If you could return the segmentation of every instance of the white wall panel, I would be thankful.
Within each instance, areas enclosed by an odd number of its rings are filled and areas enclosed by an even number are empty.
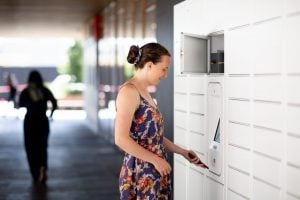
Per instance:
[[[299,168],[295,168],[293,167],[287,166],[287,190],[288,192],[297,196],[300,197],[300,192],[299,188],[300,184],[300,170]]]
[[[233,144],[247,148],[250,148],[252,145],[252,141],[251,128],[248,126],[233,123],[229,123],[228,126],[228,138],[229,138],[228,142],[231,144]]]
[[[253,121],[254,124],[260,126],[275,129],[280,130],[282,129],[284,116],[283,115],[283,109],[281,104],[273,103],[258,102],[254,102],[253,107],[254,114]]]
[[[173,159],[175,160],[174,165],[174,174],[175,172],[174,181],[174,199],[177,200],[186,200],[186,193],[187,179],[186,181],[187,174],[186,169],[186,165],[178,161],[176,160],[178,159]]]
[[[225,38],[225,57],[226,63],[225,72],[231,74],[249,74],[252,72],[253,64],[252,65],[253,60],[253,56],[252,52],[253,46],[253,41],[252,30],[250,26],[232,30],[227,32],[227,34]]]
[[[254,77],[253,78],[253,95],[255,99],[261,100],[278,101],[282,101],[283,93],[283,87],[282,80],[281,76],[256,76]]]
[[[187,123],[186,119],[187,117],[187,113],[175,110],[174,115],[174,121],[175,125],[185,129],[187,129]]]
[[[300,198],[298,198],[294,196],[290,195],[292,194],[287,194],[286,196],[286,200],[299,200]]]
[[[300,73],[299,60],[300,44],[299,36],[300,34],[300,26],[299,28],[300,20],[300,15],[296,15],[298,16],[293,16],[286,18],[285,34],[285,43],[286,47],[285,47],[288,51],[285,52],[285,62],[286,72],[289,73]]]
[[[258,200],[280,200],[281,198],[281,196],[280,189],[269,185],[258,180],[253,179],[253,199]]]
[[[185,76],[175,76],[174,81],[174,92],[185,93],[187,93],[187,77]]]
[[[201,114],[205,114],[206,113],[205,110],[206,110],[205,107],[206,96],[202,95],[190,95],[189,98],[189,111],[195,113]]]
[[[286,11],[285,13],[287,14],[296,12],[300,12],[300,1],[298,0],[286,0]]]
[[[251,95],[251,78],[249,77],[229,77],[227,83],[227,87],[228,87],[227,91],[228,97],[233,98],[245,98],[249,99]]]
[[[188,199],[200,200],[204,199],[204,178],[203,174],[202,174],[195,170],[191,168],[190,167],[189,174],[189,181],[188,186],[189,184],[188,191]]]
[[[206,77],[202,75],[203,76],[199,75],[201,76],[190,76],[188,79],[188,84],[189,92],[193,94],[206,94]]]
[[[177,76],[181,75],[180,56],[180,51],[181,45],[180,40],[181,39],[175,39],[175,38],[178,34],[178,37],[180,38],[180,34],[179,34],[174,33],[174,49],[173,55],[174,65],[174,74]],[[176,91],[175,83],[176,79],[174,79],[174,91]],[[178,90],[180,90],[179,88]]]
[[[288,162],[298,166],[300,167],[300,158],[299,154],[300,150],[300,138],[291,136],[288,136],[287,139],[287,160]]]
[[[188,161],[182,156],[178,154],[174,154],[174,160],[175,160],[179,162],[185,166],[187,166]]]
[[[179,34],[174,33],[174,49],[173,55],[174,65],[174,74],[177,76],[181,75],[180,64],[180,39],[177,39],[175,38],[178,34],[178,38],[180,38],[180,34],[178,33]],[[176,91],[176,88],[175,83],[176,79],[174,79],[174,91]],[[178,91],[182,90],[179,87]]]
[[[228,148],[228,165],[229,165],[235,168],[242,170],[242,171],[250,173],[251,167],[251,152],[240,148],[229,145]]]
[[[224,194],[223,185],[215,181],[210,178],[208,178],[206,179],[207,189],[206,196],[205,200],[223,200],[224,198]]]
[[[281,180],[282,176],[281,164],[280,162],[258,154],[254,153],[253,156],[253,175],[258,178],[263,180],[273,185],[280,187],[282,184]]]
[[[282,15],[283,11],[283,1],[281,0],[253,0],[253,4],[254,8],[253,17],[255,22],[271,18],[277,17]]]
[[[215,29],[210,31],[219,31],[224,29],[225,18],[224,7],[224,0],[208,0],[210,1],[205,1],[205,8],[203,11],[203,16],[204,22],[208,23],[210,25],[212,30],[213,28]],[[217,15],[215,14],[218,13]]]
[[[248,101],[229,100],[228,101],[229,105],[228,106],[228,119],[231,121],[239,122],[244,123],[250,123],[251,121],[251,105],[249,101]]]
[[[199,34],[201,35],[207,31],[205,25],[200,27],[195,26],[191,26],[191,24],[196,24],[201,23],[204,19],[205,12],[206,8],[204,8],[203,2],[205,1],[201,0],[189,0],[188,2],[189,6],[188,6],[184,17],[186,18],[186,23],[187,23],[184,28],[180,30],[183,32],[186,32],[190,33]]]
[[[236,193],[232,191],[228,190],[227,195],[227,199],[230,200],[246,200],[250,198],[246,198],[240,195],[239,195]]]
[[[174,23],[174,39],[179,41],[180,37],[180,33],[184,30],[186,30],[189,24],[188,25],[189,20],[187,15],[188,11],[189,3],[191,2],[184,1],[179,3],[174,6],[174,21],[177,23]]]
[[[189,116],[189,120],[188,118],[189,124],[189,126],[190,130],[198,133],[204,134],[206,133],[205,128],[206,130],[205,121],[205,116],[200,114],[196,114],[190,113]]]
[[[250,188],[251,184],[251,180],[249,176],[233,169],[229,168],[228,169],[228,188],[239,194],[249,198],[251,196],[251,192]]]
[[[178,109],[183,111],[187,111],[187,95],[185,94],[181,94],[175,93],[174,96],[174,105],[175,109]]]
[[[281,159],[283,158],[284,148],[282,144],[283,138],[284,140],[284,135],[281,133],[259,128],[254,128],[253,131],[253,149],[258,152],[271,156],[276,158]]]
[[[206,151],[207,147],[206,143],[207,143],[206,137],[205,137],[202,135],[197,134],[193,133],[190,133],[189,135],[190,139],[189,141],[190,145],[190,149],[194,150],[203,154],[204,155],[206,155]]]
[[[202,35],[225,28],[225,56],[224,101],[225,111],[224,120],[225,134],[223,139],[227,142],[224,147],[226,172],[222,174],[225,186],[218,182],[218,177],[187,163],[184,159],[175,155],[174,174],[175,186],[174,191],[176,200],[243,200],[247,199],[260,200],[300,200],[300,156],[300,94],[299,90],[300,80],[299,54],[300,50],[300,0],[187,0],[175,6],[174,17],[174,66],[179,68],[180,32],[187,32]],[[188,145],[188,148],[194,149],[203,160],[207,160],[206,152],[207,148],[206,124],[207,88],[208,76],[203,74],[194,74],[174,76],[175,106],[174,135],[175,143]],[[226,26],[222,23],[226,20]]]
[[[254,57],[253,63],[254,69],[254,74],[277,73],[282,73],[282,62],[283,56],[282,52],[283,46],[283,28],[281,19],[275,20],[259,24],[253,26],[253,42],[255,46],[252,53]]]
[[[286,86],[284,91],[286,91],[286,99],[288,103],[295,103],[300,104],[300,92],[299,88],[300,84],[300,76],[289,76],[286,80]],[[300,48],[299,51],[300,53]],[[300,21],[299,22],[300,24]],[[299,33],[300,35],[300,32]]]
[[[226,27],[230,28],[238,26],[243,26],[241,25],[249,24],[250,22],[251,13],[252,9],[251,1],[249,0],[227,0],[225,5],[226,17]]]
[[[198,1],[192,0],[188,0],[190,1],[185,1],[178,4],[174,7],[174,21],[176,21],[176,23],[174,23],[174,36],[175,34],[174,40],[175,40],[179,41],[179,36],[180,32],[193,33],[193,34],[204,35],[210,32],[210,29],[215,26],[213,26],[209,23],[205,23],[205,19],[204,17],[206,10],[203,4],[203,0]],[[197,24],[202,22],[203,26],[192,26],[189,24]],[[175,60],[179,61],[179,58]]]
[[[174,129],[174,141],[176,144],[180,144],[182,146],[186,147],[186,134],[187,134],[185,129],[178,127],[175,126]]]
[[[187,12],[188,2],[184,1],[174,6],[174,22],[177,22],[175,23],[174,24],[174,57],[173,55],[174,63],[174,73],[175,75],[179,75],[180,73],[180,33],[184,31],[182,30],[186,30],[187,25],[188,26]],[[174,89],[176,92],[176,88],[177,88],[175,85]],[[173,80],[176,81],[176,79]]]
[[[298,106],[288,106],[287,109],[287,118],[286,116],[287,131],[298,135],[300,136],[300,125],[299,121],[300,117],[300,107]]]

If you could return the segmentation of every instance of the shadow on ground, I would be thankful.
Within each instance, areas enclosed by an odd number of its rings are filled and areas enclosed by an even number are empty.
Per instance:
[[[95,199],[100,200],[110,200],[119,199],[118,184],[118,180],[119,172],[122,160],[122,154],[115,146],[109,143],[100,136],[93,134],[87,125],[85,120],[54,120],[51,124],[51,129],[48,152],[49,156],[48,160],[49,164],[49,178],[46,186],[34,186],[31,181],[23,144],[22,120],[15,118],[1,117],[0,123],[0,200],[28,200],[32,199],[47,200],[91,200]]]

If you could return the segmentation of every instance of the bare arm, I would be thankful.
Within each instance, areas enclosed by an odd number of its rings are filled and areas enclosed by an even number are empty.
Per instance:
[[[167,174],[171,172],[171,167],[168,162],[151,152],[147,150],[138,144],[131,138],[129,134],[130,132],[130,128],[134,114],[135,110],[139,106],[140,102],[140,98],[138,93],[134,87],[130,85],[125,85],[120,91],[117,98],[116,104],[117,114],[116,112],[115,131],[115,144],[123,150],[128,153],[138,158],[148,162],[152,163],[158,171],[162,176]]]
[[[54,111],[58,108],[57,103],[57,101],[52,92],[47,88],[46,87],[47,91],[49,100],[51,101],[52,107],[50,115],[50,118],[52,118]]]
[[[170,140],[165,137],[164,138],[164,145],[167,151],[175,153],[182,155],[186,153],[187,151],[188,153],[188,151],[171,142]]]

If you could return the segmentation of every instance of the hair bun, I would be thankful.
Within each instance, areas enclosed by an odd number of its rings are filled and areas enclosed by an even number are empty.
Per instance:
[[[130,48],[127,58],[127,61],[131,64],[136,64],[139,60],[140,59],[139,52],[140,48],[136,45],[132,45]]]
[[[134,64],[140,63],[138,62],[141,60],[142,52],[142,48],[139,48],[138,55],[135,60]]]

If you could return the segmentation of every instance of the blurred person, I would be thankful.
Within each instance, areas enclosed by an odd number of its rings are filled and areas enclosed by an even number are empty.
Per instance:
[[[9,93],[7,99],[8,102],[13,102],[13,106],[15,109],[16,103],[17,88],[17,84],[15,75],[11,73],[9,73],[7,77],[6,85],[9,87]]]
[[[34,70],[29,74],[27,87],[21,92],[19,100],[19,107],[26,107],[27,110],[24,121],[24,141],[27,158],[30,170],[34,183],[45,183],[47,179],[47,168],[48,170],[47,156],[48,138],[50,129],[49,128],[49,121],[46,112],[48,108],[47,105],[48,101],[50,101],[52,105],[51,112],[49,117],[52,118],[54,112],[57,108],[57,101],[50,90],[44,86],[43,81],[41,74],[38,71]]]

